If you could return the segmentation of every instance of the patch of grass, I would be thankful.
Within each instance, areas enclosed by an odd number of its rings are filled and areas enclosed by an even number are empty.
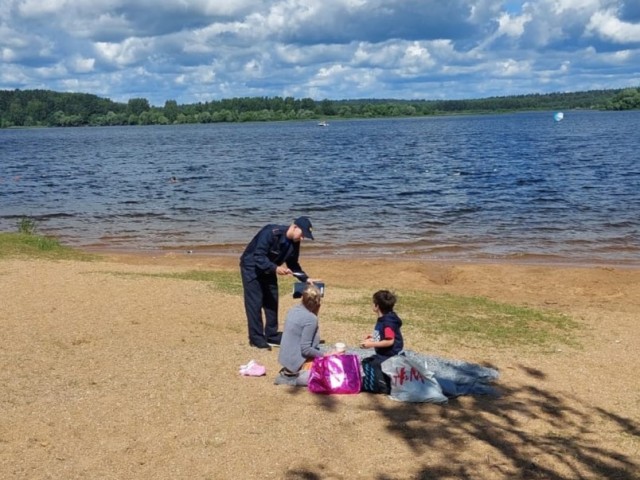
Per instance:
[[[138,276],[164,278],[194,281],[208,282],[217,290],[232,295],[242,295],[243,291],[241,279],[239,273],[227,271],[210,271],[192,270],[187,272],[171,273],[117,273],[117,275],[126,276]]]
[[[95,259],[95,256],[86,254],[60,244],[58,240],[52,237],[45,236],[28,233],[0,233],[0,258],[19,257],[73,260],[90,260]]]
[[[36,232],[36,224],[35,220],[34,220],[29,217],[22,217],[18,223],[18,233],[29,235],[34,235]]]
[[[438,295],[416,291],[399,294],[397,310],[403,320],[405,328],[428,337],[445,337],[453,342],[466,341],[476,344],[499,347],[518,346],[528,346],[543,347],[559,343],[576,347],[580,344],[572,337],[571,332],[579,329],[579,324],[564,314],[497,302],[481,297],[471,297],[445,294]],[[332,322],[361,325],[365,331],[371,327],[375,320],[371,312],[371,294],[360,290],[342,289],[341,294],[326,303],[321,318]],[[117,273],[117,275],[154,277],[207,282],[216,290],[231,295],[242,296],[243,289],[239,273],[230,271],[210,271],[193,270],[179,273]],[[285,284],[280,287],[281,296],[291,295],[289,287]]]
[[[579,328],[579,324],[564,314],[539,310],[532,308],[496,302],[482,297],[470,297],[446,294],[436,295],[423,292],[404,292],[398,299],[397,310],[405,325],[422,332],[429,336],[446,336],[451,339],[470,340],[477,343],[505,346],[524,345],[544,346],[554,343],[560,343],[577,346],[578,344],[569,333]],[[360,324],[365,323],[371,324],[373,320],[365,315],[356,317],[340,317],[343,321]],[[371,304],[370,294],[352,301],[362,306],[362,312],[368,312]]]
[[[199,271],[194,270],[185,272],[165,275],[169,278],[172,278],[188,280],[203,281],[209,282],[213,284],[215,289],[231,295],[242,295],[243,292],[242,283],[239,273],[227,271]]]

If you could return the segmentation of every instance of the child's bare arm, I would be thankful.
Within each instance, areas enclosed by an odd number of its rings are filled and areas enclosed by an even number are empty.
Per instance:
[[[366,338],[361,344],[363,348],[385,348],[390,347],[394,344],[394,339],[387,339],[381,340],[376,342],[371,340],[371,338]]]

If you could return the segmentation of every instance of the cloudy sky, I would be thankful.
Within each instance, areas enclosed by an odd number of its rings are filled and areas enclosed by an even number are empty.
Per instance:
[[[385,98],[408,99],[452,99],[628,87],[640,87],[640,0],[134,0],[0,0],[0,89],[38,89],[91,93],[120,102],[142,97],[161,107],[169,98],[181,104],[244,96],[274,96],[321,99]]]

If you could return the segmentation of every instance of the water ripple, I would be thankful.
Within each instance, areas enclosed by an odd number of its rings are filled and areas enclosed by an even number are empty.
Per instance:
[[[318,129],[313,122],[252,124],[17,130],[0,130],[0,230],[13,231],[22,216],[34,217],[41,232],[53,234],[73,245],[144,249],[170,248],[207,250],[230,244],[237,252],[264,222],[287,223],[300,214],[309,214],[314,222],[317,241],[304,248],[328,254],[415,255],[433,258],[535,258],[640,263],[639,223],[640,199],[640,167],[638,163],[640,112],[577,112],[566,112],[564,122],[554,122],[549,112],[505,115],[387,120],[336,121],[328,128]]]

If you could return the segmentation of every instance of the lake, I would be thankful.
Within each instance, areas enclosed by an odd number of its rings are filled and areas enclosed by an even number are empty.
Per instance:
[[[432,259],[540,261],[640,265],[640,112],[565,111],[563,121],[554,121],[553,111],[496,115],[333,121],[325,128],[314,121],[166,126],[0,130],[0,231],[16,231],[19,220],[26,216],[35,219],[39,233],[55,235],[64,243],[85,249],[238,253],[264,223],[287,223],[303,213],[312,217],[316,242],[305,242],[304,250],[317,255],[348,256],[413,256]]]

